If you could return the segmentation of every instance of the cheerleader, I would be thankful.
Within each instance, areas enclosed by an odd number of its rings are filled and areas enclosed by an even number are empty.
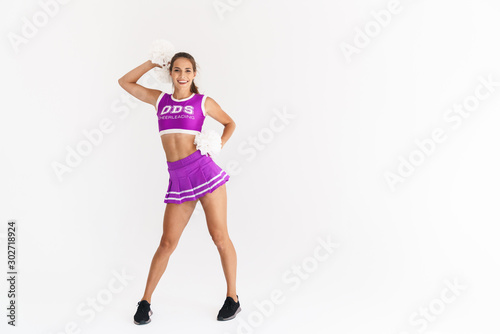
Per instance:
[[[213,161],[211,155],[218,153],[229,139],[236,128],[235,122],[213,99],[200,93],[194,81],[197,73],[195,59],[187,52],[177,52],[171,58],[165,48],[159,47],[157,43],[152,52],[149,60],[129,72],[118,80],[121,87],[136,98],[155,107],[158,120],[159,135],[165,152],[169,176],[169,184],[164,200],[166,206],[163,221],[163,234],[152,260],[144,293],[138,304],[137,311],[134,316],[134,324],[150,324],[152,314],[151,305],[152,294],[164,272],[169,260],[179,241],[180,237],[192,214],[199,200],[204,210],[209,232],[219,252],[227,287],[226,298],[217,316],[217,320],[232,320],[241,310],[238,296],[236,292],[236,278],[237,258],[235,249],[228,233],[227,224],[227,203],[226,184],[231,177]],[[136,83],[144,74],[152,69],[163,81],[172,81],[173,93],[169,94],[163,91],[144,87]],[[208,115],[225,126],[221,136],[208,132],[201,132],[204,120]]]

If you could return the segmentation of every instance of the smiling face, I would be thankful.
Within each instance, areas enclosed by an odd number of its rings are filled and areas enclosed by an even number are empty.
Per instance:
[[[193,67],[191,61],[186,58],[181,57],[176,59],[172,67],[171,74],[173,84],[174,84],[175,88],[183,90],[186,88],[189,89],[193,80],[197,73],[193,71]]]

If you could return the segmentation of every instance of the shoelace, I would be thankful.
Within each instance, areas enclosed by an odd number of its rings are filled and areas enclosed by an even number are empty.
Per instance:
[[[145,313],[146,313],[146,308],[144,303],[141,304],[141,302],[138,302],[138,308],[140,312]]]
[[[231,309],[231,305],[232,305],[231,301],[228,299],[227,299],[224,304],[223,307],[223,308],[230,309]]]

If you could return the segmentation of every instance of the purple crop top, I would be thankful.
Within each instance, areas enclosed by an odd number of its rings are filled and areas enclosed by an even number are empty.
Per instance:
[[[179,100],[172,97],[172,94],[162,92],[157,101],[156,107],[157,111],[158,123],[160,136],[169,133],[186,133],[195,135],[201,132],[204,120],[206,116],[205,106],[204,106],[207,95],[193,93],[190,97]]]

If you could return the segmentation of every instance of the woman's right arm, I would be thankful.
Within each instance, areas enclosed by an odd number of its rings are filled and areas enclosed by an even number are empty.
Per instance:
[[[151,104],[156,107],[156,103],[162,91],[154,89],[150,89],[138,84],[137,85],[137,81],[147,72],[155,67],[160,67],[160,65],[154,64],[149,60],[132,70],[126,74],[118,80],[119,85],[129,93],[138,99],[144,102]]]

